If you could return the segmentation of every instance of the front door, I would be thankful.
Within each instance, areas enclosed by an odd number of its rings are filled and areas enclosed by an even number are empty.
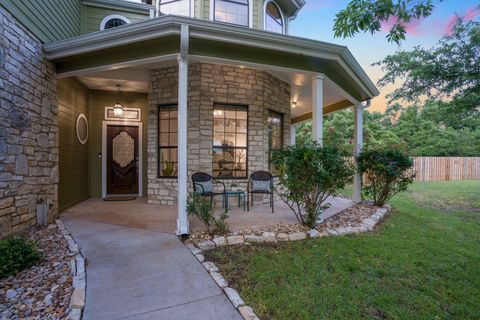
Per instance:
[[[107,175],[107,195],[124,194],[138,194],[138,133],[139,129],[137,126],[119,125],[107,125],[107,161],[106,165]]]

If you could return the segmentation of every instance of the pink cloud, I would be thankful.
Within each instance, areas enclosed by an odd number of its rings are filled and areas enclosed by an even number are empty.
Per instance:
[[[480,16],[480,4],[479,6],[475,6],[468,9],[463,16],[455,15],[451,16],[447,23],[445,30],[446,34],[452,34],[453,30],[453,27],[459,18],[461,18],[465,20],[466,21],[472,20],[475,18]]]
[[[408,35],[414,35],[419,36],[423,34],[423,33],[420,27],[422,25],[423,19],[415,19],[407,23],[402,23]],[[387,21],[381,23],[381,28],[383,32],[387,32],[397,23],[397,19],[399,19],[395,16],[391,16]]]

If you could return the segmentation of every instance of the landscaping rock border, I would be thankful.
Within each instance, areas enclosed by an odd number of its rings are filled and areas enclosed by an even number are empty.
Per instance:
[[[85,304],[86,288],[86,275],[85,260],[72,236],[60,219],[56,219],[55,223],[67,242],[70,253],[74,258],[70,262],[70,266],[71,274],[73,278],[72,285],[74,289],[70,301],[70,311],[68,314],[67,319],[72,320],[78,320],[82,319],[82,315]]]
[[[261,243],[273,243],[287,241],[298,241],[313,238],[317,238],[331,236],[341,236],[366,232],[373,231],[374,227],[391,211],[391,206],[386,205],[381,208],[377,208],[373,215],[362,220],[360,226],[349,226],[333,228],[327,228],[326,231],[319,231],[316,229],[312,229],[305,232],[292,232],[288,233],[282,232],[263,232],[261,236],[252,234],[240,234],[225,236],[217,236],[210,240],[205,240],[195,244],[191,243],[185,243],[186,246],[203,266],[217,284],[224,292],[230,301],[239,312],[245,320],[260,320],[255,314],[252,308],[247,306],[236,290],[228,286],[228,282],[221,274],[218,267],[214,263],[209,261],[205,261],[204,251],[214,250],[227,245],[249,245]]]

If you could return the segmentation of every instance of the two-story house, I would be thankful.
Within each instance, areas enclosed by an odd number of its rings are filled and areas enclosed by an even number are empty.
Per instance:
[[[92,197],[109,198],[119,195],[143,197],[150,203],[178,207],[177,234],[189,233],[185,206],[188,193],[191,189],[190,177],[195,172],[207,172],[218,178],[245,186],[250,172],[270,169],[270,151],[294,142],[296,124],[312,118],[314,137],[321,142],[323,115],[350,107],[355,108],[355,149],[361,148],[362,110],[378,91],[347,48],[343,46],[288,35],[289,25],[304,5],[304,0],[156,0],[136,3],[119,0],[0,0],[0,232],[2,236],[21,230],[35,223],[37,212],[46,206],[50,219],[73,205]],[[355,190],[359,198],[360,182],[357,175]]]

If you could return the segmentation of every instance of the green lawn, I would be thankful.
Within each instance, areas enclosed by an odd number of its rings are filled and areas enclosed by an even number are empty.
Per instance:
[[[267,246],[256,246],[227,248],[210,253],[209,258],[216,261],[231,284],[262,319],[480,319],[480,181],[462,181],[464,182],[415,183],[408,192],[397,196],[391,202],[395,210],[375,233],[343,237],[333,237]]]

